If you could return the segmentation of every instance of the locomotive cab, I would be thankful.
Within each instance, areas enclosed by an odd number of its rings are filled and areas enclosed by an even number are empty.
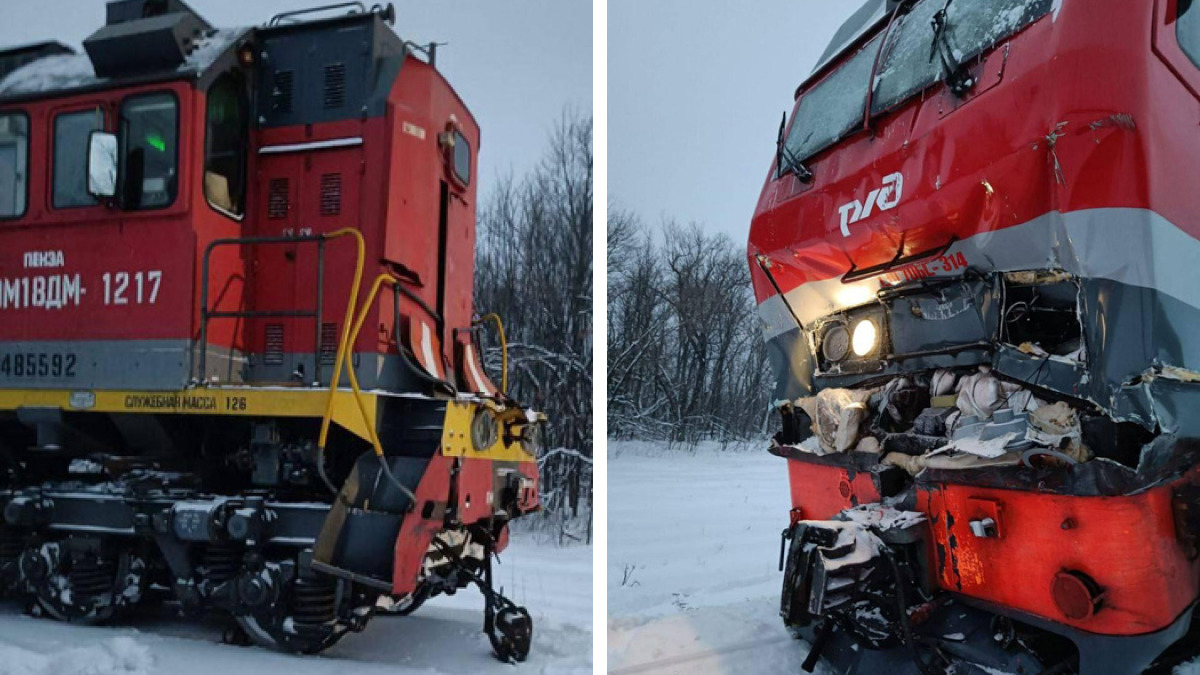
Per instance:
[[[772,367],[782,428],[770,451],[787,459],[792,504],[781,611],[786,625],[814,642],[809,668],[821,654],[854,672],[934,672],[951,667],[1091,673],[1132,673],[1173,663],[1187,653],[1200,582],[1194,519],[1197,473],[1195,406],[1200,349],[1193,326],[1199,317],[1189,262],[1200,228],[1187,198],[1195,181],[1194,134],[1165,132],[1196,127],[1196,11],[1189,2],[918,1],[868,2],[837,33],[814,73],[799,86],[752,221],[748,259]]]
[[[54,43],[0,51],[0,396],[0,444],[6,464],[0,578],[54,616],[104,621],[144,598],[143,587],[158,583],[188,610],[216,607],[232,614],[245,637],[271,647],[315,652],[365,624],[377,605],[410,612],[427,598],[474,582],[485,593],[488,630],[502,658],[523,658],[529,646],[529,615],[491,588],[490,558],[506,545],[508,521],[537,509],[537,455],[542,417],[509,398],[485,373],[472,291],[479,125],[436,66],[436,49],[404,41],[392,30],[396,10],[353,3],[278,15],[259,28],[216,29],[181,0],[116,0],[107,4],[107,24],[84,41],[84,54]],[[64,592],[78,567],[93,580],[86,592]],[[87,509],[102,492],[105,508]]]

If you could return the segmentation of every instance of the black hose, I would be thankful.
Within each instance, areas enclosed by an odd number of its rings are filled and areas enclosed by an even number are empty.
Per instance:
[[[317,455],[315,459],[319,477],[330,490],[335,497],[340,494],[340,490],[333,484],[326,471],[325,466],[325,448],[318,445],[317,450]]]

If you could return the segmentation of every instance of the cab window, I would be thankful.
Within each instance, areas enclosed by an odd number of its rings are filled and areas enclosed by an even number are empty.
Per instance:
[[[471,156],[472,152],[470,143],[466,137],[459,131],[455,129],[454,136],[454,146],[452,152],[452,169],[457,180],[464,186],[469,185],[471,178]]]
[[[178,189],[178,136],[179,116],[177,99],[171,93],[158,93],[127,98],[121,108],[119,136],[121,141],[122,174],[120,178],[121,206],[127,210],[159,209],[170,206],[175,200]]]
[[[54,119],[53,207],[59,209],[92,206],[99,202],[87,191],[87,150],[91,132],[104,130],[104,115],[100,108],[61,114]]]
[[[1182,50],[1195,65],[1200,66],[1200,4],[1195,0],[1178,0],[1176,28],[1177,32],[1177,39]]]
[[[964,64],[1049,13],[1053,4],[1053,0],[990,0],[986,2],[953,2],[948,5],[942,0],[921,0],[905,15],[898,18],[883,48],[872,101],[872,115],[877,114],[890,109],[944,78],[946,66],[935,50],[934,16],[939,10],[946,9],[945,28],[940,39],[945,42],[944,48],[958,64]]]
[[[29,121],[26,115],[17,113],[0,115],[0,219],[19,218],[25,214],[27,200],[29,140]]]
[[[877,37],[851,57],[836,70],[803,94],[786,142],[786,149],[797,161],[804,161],[814,154],[843,138],[851,131],[862,126],[863,122],[869,80],[881,39]]]
[[[204,193],[209,204],[217,210],[234,217],[243,216],[245,203],[248,114],[247,98],[241,76],[232,72],[219,77],[210,88],[207,95],[205,164],[204,169]]]

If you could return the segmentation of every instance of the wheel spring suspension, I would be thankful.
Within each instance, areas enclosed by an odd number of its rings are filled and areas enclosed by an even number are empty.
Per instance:
[[[109,592],[113,589],[116,568],[112,561],[102,560],[90,555],[77,557],[72,560],[72,564],[69,574],[70,585],[73,592],[82,597],[97,597]]]
[[[297,629],[317,629],[336,621],[337,591],[336,579],[326,578],[299,578],[294,583],[292,607],[293,620]]]
[[[205,551],[203,561],[206,577],[216,583],[221,583],[235,577],[238,573],[242,565],[243,553],[239,546],[223,543],[209,545]]]

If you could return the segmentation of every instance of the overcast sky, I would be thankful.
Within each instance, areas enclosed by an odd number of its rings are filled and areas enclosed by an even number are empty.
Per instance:
[[[396,3],[398,18],[394,29],[405,39],[423,43],[433,41],[450,43],[439,50],[438,65],[477,117],[482,129],[480,188],[486,193],[500,171],[522,172],[538,161],[548,134],[567,105],[590,114],[592,106],[592,12],[590,0],[453,0],[402,0]],[[54,39],[78,48],[84,38],[103,25],[106,0],[0,0],[0,47]],[[275,13],[331,3],[335,0],[187,0],[189,4],[215,26],[262,25]]]
[[[792,106],[794,89],[811,71],[836,30],[862,3],[858,0],[609,0],[608,46],[609,190],[610,202],[632,210],[653,225],[664,216],[703,223],[709,230],[729,233],[737,246],[744,246],[755,204],[772,160],[781,113]]]

